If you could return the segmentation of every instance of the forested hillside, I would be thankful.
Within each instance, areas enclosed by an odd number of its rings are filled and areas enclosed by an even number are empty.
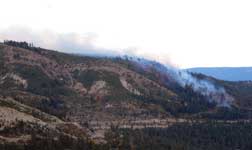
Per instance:
[[[0,148],[5,149],[111,149],[193,149],[251,149],[251,132],[250,121],[252,117],[252,82],[232,82],[220,80],[200,74],[186,72],[165,66],[157,62],[128,56],[120,57],[96,57],[68,54],[40,48],[25,42],[6,41],[0,45],[0,141]]]

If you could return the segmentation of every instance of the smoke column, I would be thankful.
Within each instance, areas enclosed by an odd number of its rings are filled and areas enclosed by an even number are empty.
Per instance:
[[[163,73],[173,77],[182,87],[191,86],[195,92],[198,92],[207,97],[209,101],[217,103],[218,106],[223,106],[228,107],[233,103],[233,98],[228,94],[226,92],[224,88],[215,86],[215,84],[210,81],[206,80],[202,80],[198,79],[187,72],[179,69],[170,65],[163,65],[155,61],[151,61],[146,59],[140,59],[137,57],[136,50],[131,51],[127,50],[120,51],[103,48],[95,47],[94,40],[95,36],[92,34],[86,34],[81,36],[80,34],[60,34],[49,31],[41,32],[35,32],[27,28],[22,27],[17,28],[15,27],[4,30],[0,30],[0,40],[12,40],[32,42],[36,45],[47,48],[52,48],[52,49],[70,53],[75,53],[93,56],[98,56],[115,57],[119,55],[129,54],[133,56],[131,61],[135,61],[143,67],[147,67],[154,66],[156,67],[154,68]],[[139,54],[145,58],[153,58],[152,56],[150,57],[146,56],[146,54]]]
[[[216,106],[230,107],[230,106],[234,100],[232,96],[231,96],[226,92],[224,88],[216,85],[210,81],[206,79],[198,79],[186,71],[180,70],[178,70],[176,74],[177,74],[177,82],[183,87],[188,86],[188,85],[192,87],[195,92],[198,92],[207,97],[207,98],[210,102],[214,102],[218,105]]]
[[[188,72],[177,68],[170,65],[164,65],[155,61],[153,61],[147,60],[142,58],[140,59],[136,57],[131,57],[131,60],[135,62],[144,68],[153,67],[158,71],[162,73],[172,77],[178,84],[184,88],[189,85],[193,90],[195,92],[199,93],[204,96],[211,102],[213,102],[217,104],[217,106],[224,107],[230,107],[233,101],[234,101],[233,97],[226,92],[224,88],[218,85],[207,79],[199,79]]]

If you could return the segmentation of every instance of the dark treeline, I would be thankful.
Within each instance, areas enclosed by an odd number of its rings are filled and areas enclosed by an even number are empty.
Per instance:
[[[235,123],[226,123],[210,122],[205,123],[197,123],[191,124],[185,123],[177,124],[165,129],[161,128],[150,128],[133,130],[125,129],[119,129],[115,128],[106,134],[106,138],[108,142],[107,146],[111,149],[115,148],[122,149],[153,150],[151,149],[160,150],[252,150],[252,125],[248,123],[241,122]]]
[[[0,142],[0,149],[3,150],[97,150],[102,150],[102,147],[98,145],[91,142],[88,142],[82,139],[76,139],[70,138],[67,136],[61,136],[57,139],[53,138],[54,137],[41,138],[41,137],[34,134],[33,134],[29,143],[20,144],[14,143],[7,143],[1,144]]]
[[[82,136],[76,137],[66,134],[53,130],[49,130],[51,129],[46,126],[38,125],[34,123],[27,124],[26,122],[20,121],[15,125],[14,123],[12,127],[3,127],[0,123],[0,127],[4,129],[0,130],[0,135],[4,135],[6,137],[19,136],[26,135],[30,135],[30,139],[24,142],[21,137],[19,141],[20,142],[14,142],[10,141],[2,142],[1,138],[0,145],[0,150],[79,150],[102,149],[101,146],[96,144],[87,138]]]
[[[129,129],[120,129],[116,127],[112,127],[111,130],[105,133],[105,140],[108,142],[104,144],[95,144],[82,139],[74,139],[63,135],[58,137],[57,140],[49,135],[46,135],[47,138],[42,138],[33,134],[29,143],[16,145],[11,143],[2,145],[0,143],[0,149],[7,150],[54,150],[61,150],[65,149],[72,150],[112,150],[110,149],[119,150],[252,150],[252,124],[244,122],[227,123],[223,122],[214,122],[197,123],[195,122],[190,124],[188,123],[179,123],[167,128],[155,128],[135,129],[137,130]]]
[[[37,51],[42,48],[39,47],[36,47],[32,44],[34,43],[29,43],[25,41],[20,42],[11,40],[4,40],[4,42],[3,43],[10,46],[13,46],[26,49]]]

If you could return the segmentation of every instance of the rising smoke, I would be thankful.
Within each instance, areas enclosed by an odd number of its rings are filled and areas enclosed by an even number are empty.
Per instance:
[[[21,41],[25,41],[29,43],[33,43],[36,46],[45,48],[50,49],[57,50],[68,53],[83,54],[88,55],[99,56],[97,55],[104,56],[114,56],[119,54],[117,51],[96,46],[95,43],[97,36],[95,33],[86,33],[82,34],[74,33],[58,33],[51,31],[47,30],[41,31],[34,31],[29,28],[25,27],[18,27],[15,26],[0,30],[0,41],[9,40]]]
[[[181,70],[177,68],[172,65],[163,65],[154,61],[150,61],[145,59],[139,59],[140,56],[145,58],[157,60],[158,57],[154,57],[143,53],[139,55],[135,49],[126,49],[121,51],[108,49],[95,46],[95,41],[96,35],[93,33],[82,34],[82,35],[74,33],[68,34],[60,34],[49,31],[37,32],[31,31],[30,29],[23,27],[12,27],[4,30],[0,30],[0,41],[7,40],[26,41],[35,45],[38,46],[50,49],[58,50],[69,53],[75,53],[94,56],[111,56],[109,57],[118,56],[129,55],[133,56],[133,61],[136,61],[142,65],[142,66],[147,67],[150,65],[156,64],[156,69],[170,75],[183,87],[190,86],[194,91],[202,94],[202,95],[207,97],[210,102],[215,102],[219,106],[230,107],[234,99],[227,93],[223,87],[216,86],[215,84],[208,80],[204,79],[199,79],[194,76],[186,71]]]
[[[183,87],[190,86],[196,92],[198,92],[207,97],[207,98],[210,102],[214,102],[218,105],[216,106],[230,107],[233,101],[234,101],[233,97],[228,94],[223,87],[218,86],[211,81],[210,81],[206,79],[199,79],[194,76],[188,72],[183,70],[177,70],[176,73],[177,74],[176,78],[179,84]]]
[[[217,104],[217,106],[226,107],[230,107],[233,101],[234,101],[233,97],[226,92],[224,88],[220,86],[206,78],[202,79],[200,79],[193,75],[189,72],[184,70],[179,69],[169,64],[165,65],[162,64],[155,61],[152,61],[144,59],[140,59],[136,57],[130,57],[133,59],[130,59],[138,64],[140,64],[143,68],[156,67],[154,68],[163,74],[164,74],[168,75],[174,79],[178,84],[184,88],[188,87],[192,87],[193,91],[199,93],[204,96],[211,102],[213,102]]]

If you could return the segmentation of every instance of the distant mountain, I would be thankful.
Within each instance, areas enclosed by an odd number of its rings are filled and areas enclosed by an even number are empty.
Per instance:
[[[191,72],[197,73],[201,73],[206,75],[211,76],[218,79],[230,81],[245,81],[252,80],[252,67],[212,67],[208,68],[195,68],[185,69]]]

